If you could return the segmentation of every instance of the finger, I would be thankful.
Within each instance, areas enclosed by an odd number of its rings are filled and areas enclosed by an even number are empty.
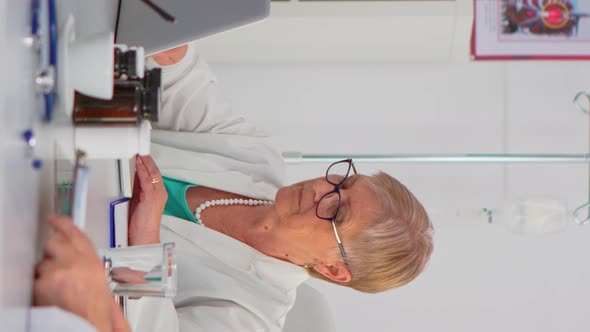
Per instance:
[[[133,186],[132,197],[138,195],[141,191],[141,184],[139,176],[137,169],[136,170],[134,176]]]
[[[152,192],[154,191],[159,192],[165,190],[159,170],[152,158],[149,156],[138,156],[138,175],[141,180],[142,190],[145,192]]]
[[[48,220],[49,224],[54,231],[61,233],[65,235],[68,235],[74,232],[79,232],[79,229],[74,225],[71,217],[64,216],[60,215],[51,215]]]
[[[145,166],[150,176],[153,178],[160,176],[160,171],[157,165],[153,159],[150,155],[146,155],[144,156],[140,156],[142,162]]]
[[[122,311],[121,310],[119,303],[116,302],[114,298],[113,297],[113,302],[111,306],[112,310],[111,316],[112,326],[112,332],[121,332],[130,331],[129,326],[127,321]]]
[[[141,189],[144,190],[148,189],[150,187],[146,187],[147,184],[151,185],[151,177],[143,161],[141,156],[138,155],[137,157],[136,172],[138,173],[136,173],[140,181]]]
[[[92,248],[92,245],[90,241],[82,231],[76,226],[72,222],[71,218],[65,217],[53,217],[48,221],[57,234],[61,234],[72,244],[74,248],[78,250],[84,252]]]
[[[39,262],[35,265],[35,279],[39,279],[44,277],[51,273],[51,272],[57,268],[57,265],[55,261],[51,259],[46,258]]]
[[[54,259],[61,262],[70,258],[72,254],[75,248],[63,233],[53,233],[47,240],[44,247],[44,255],[50,259]]]
[[[32,292],[33,298],[33,306],[47,306],[55,304],[50,301],[54,297],[50,294],[52,287],[48,278],[41,278],[34,281],[33,286]]]

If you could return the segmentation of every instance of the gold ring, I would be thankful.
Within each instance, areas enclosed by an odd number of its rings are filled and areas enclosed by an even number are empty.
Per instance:
[[[160,182],[162,178],[159,176],[151,179],[152,184],[156,184]]]

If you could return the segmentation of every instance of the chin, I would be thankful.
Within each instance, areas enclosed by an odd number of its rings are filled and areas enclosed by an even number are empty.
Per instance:
[[[274,204],[277,211],[282,212],[286,214],[292,214],[294,209],[297,209],[297,196],[295,195],[296,191],[294,186],[287,186],[279,189],[276,194]]]
[[[275,196],[274,203],[275,207],[280,210],[286,200],[288,199],[289,195],[288,196],[289,187],[281,187],[277,192]]]

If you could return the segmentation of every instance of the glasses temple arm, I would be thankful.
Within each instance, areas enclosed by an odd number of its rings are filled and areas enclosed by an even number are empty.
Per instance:
[[[344,248],[340,239],[336,228],[335,221],[333,218],[331,221],[332,226],[337,242],[342,257],[346,265],[348,265],[348,261]]]

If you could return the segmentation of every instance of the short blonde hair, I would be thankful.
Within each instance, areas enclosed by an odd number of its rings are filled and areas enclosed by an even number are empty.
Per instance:
[[[339,283],[325,277],[313,269],[309,269],[310,275],[323,280],[352,288],[362,292],[375,293],[403,286],[417,277],[425,268],[433,250],[432,236],[433,227],[424,208],[411,192],[399,181],[385,173],[379,172],[367,179],[380,200],[381,209],[377,214],[377,218],[351,242],[344,244],[349,263],[348,267],[352,275],[351,281],[344,283]]]

